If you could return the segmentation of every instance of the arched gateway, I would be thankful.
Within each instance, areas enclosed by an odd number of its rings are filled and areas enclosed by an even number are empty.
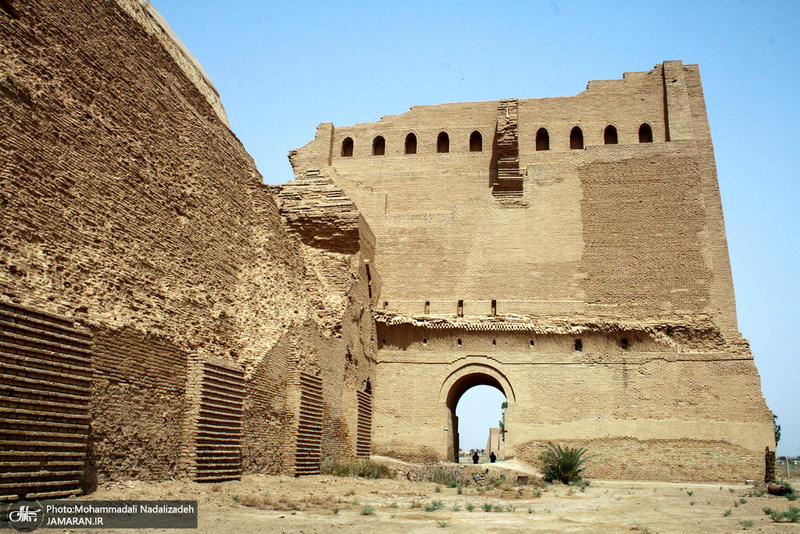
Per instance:
[[[449,375],[442,385],[439,396],[439,403],[445,403],[450,412],[448,431],[450,441],[447,452],[447,456],[457,463],[459,459],[459,432],[458,419],[456,415],[456,408],[459,401],[465,392],[475,386],[485,385],[494,387],[504,394],[508,403],[508,408],[513,410],[513,405],[515,401],[513,390],[507,378],[499,371],[489,363],[482,363],[489,358],[474,357],[469,359],[474,363],[464,363]]]

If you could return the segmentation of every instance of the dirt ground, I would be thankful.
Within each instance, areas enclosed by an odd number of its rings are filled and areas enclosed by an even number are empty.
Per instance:
[[[210,484],[176,481],[152,483],[134,481],[108,484],[84,499],[196,499],[199,504],[199,532],[212,534],[251,533],[416,533],[439,532],[478,533],[581,532],[604,533],[633,532],[666,533],[727,533],[739,531],[800,533],[800,523],[775,523],[761,511],[765,506],[782,511],[800,504],[781,497],[759,494],[758,488],[748,485],[614,481],[591,480],[587,487],[516,485],[516,473],[525,473],[524,466],[514,465],[503,466],[501,461],[483,483],[451,488],[442,484],[409,481],[406,476],[378,480],[320,475],[304,477],[249,475],[238,481]],[[517,468],[502,482],[489,480],[506,467]],[[148,530],[147,532],[190,532],[185,530]],[[74,529],[72,533],[99,531]],[[108,532],[132,533],[129,529]]]

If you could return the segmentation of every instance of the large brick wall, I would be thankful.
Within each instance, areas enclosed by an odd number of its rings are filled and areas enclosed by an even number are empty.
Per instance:
[[[647,72],[626,73],[621,80],[592,81],[580,95],[562,98],[520,99],[413,107],[409,112],[351,126],[319,125],[314,141],[290,154],[298,182],[310,171],[351,198],[375,234],[375,262],[383,278],[376,312],[378,355],[373,444],[376,451],[414,459],[451,459],[458,439],[454,407],[465,386],[488,384],[503,390],[508,399],[506,453],[535,461],[540,445],[551,440],[589,444],[604,458],[593,466],[595,476],[681,480],[761,478],[764,447],[774,447],[771,418],[748,346],[739,333],[713,153],[698,67],[670,60]]]
[[[466,388],[483,382],[502,389],[509,399],[506,453],[530,459],[547,439],[588,445],[608,460],[593,466],[596,477],[756,479],[765,447],[774,447],[771,415],[764,402],[750,351],[738,330],[713,152],[697,67],[672,61],[618,80],[594,81],[576,97],[418,106],[407,113],[349,127],[321,124],[313,141],[290,155],[298,179],[270,189],[229,127],[214,86],[149,5],[127,0],[9,2],[0,12],[0,209],[0,303],[76,332],[85,356],[74,378],[52,389],[78,401],[47,425],[48,444],[35,441],[37,423],[14,423],[17,439],[3,441],[0,461],[12,465],[23,450],[46,458],[69,449],[71,468],[56,476],[48,466],[17,477],[7,491],[66,494],[119,478],[220,480],[248,472],[314,473],[324,460],[379,452],[429,461],[452,458],[456,441],[455,403]],[[47,343],[4,350],[4,392],[18,389],[39,400],[31,385],[65,362]],[[30,421],[18,399],[4,393],[3,418]],[[609,125],[616,129],[617,144],[605,144]],[[572,147],[575,127],[583,133],[581,147]],[[640,140],[642,124],[653,134]]]
[[[90,408],[91,432],[84,438],[88,453],[81,479],[85,491],[104,481],[122,478],[163,479],[186,475],[199,479],[239,476],[242,471],[291,472],[294,466],[294,436],[298,406],[293,401],[298,361],[321,372],[326,403],[325,452],[356,455],[356,388],[375,372],[370,365],[372,327],[365,261],[371,258],[371,235],[355,210],[350,241],[308,245],[292,232],[250,157],[230,129],[213,85],[148,4],[127,0],[90,2],[44,0],[9,4],[0,11],[0,130],[0,299],[80,324],[94,333]],[[230,390],[241,389],[241,401],[230,402]],[[329,219],[324,208],[315,215],[320,224]]]

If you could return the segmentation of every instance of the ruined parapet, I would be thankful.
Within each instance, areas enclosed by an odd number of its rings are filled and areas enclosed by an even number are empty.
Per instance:
[[[518,123],[518,99],[500,100],[497,110],[497,125],[495,142],[496,172],[492,192],[496,197],[521,197],[523,193],[523,177],[520,171],[520,165]]]
[[[289,231],[295,233],[306,244],[312,247],[345,254],[352,254],[359,251],[359,221],[360,215],[353,201],[348,198],[340,188],[334,185],[330,179],[319,175],[319,170],[307,170],[304,177],[273,188],[281,215],[285,218]]]

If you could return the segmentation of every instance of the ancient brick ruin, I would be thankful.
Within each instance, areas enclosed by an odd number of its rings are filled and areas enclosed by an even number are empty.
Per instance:
[[[383,281],[376,311],[377,343],[372,450],[381,454],[425,461],[452,460],[459,449],[455,408],[463,392],[478,384],[494,386],[507,396],[505,453],[534,462],[542,446],[551,440],[585,446],[598,455],[590,470],[591,476],[671,480],[763,478],[764,449],[774,449],[772,422],[749,347],[737,329],[734,296],[714,158],[698,67],[669,60],[647,72],[626,73],[621,80],[592,81],[579,96],[420,106],[377,122],[345,127],[321,124],[313,141],[290,155],[297,179],[281,191],[311,189],[326,179],[353,201],[374,234],[376,246],[372,269]]]
[[[317,474],[322,459],[385,454],[412,460],[450,461],[458,449],[455,405],[466,390],[481,383],[497,387],[507,396],[505,454],[533,461],[546,441],[582,444],[596,453],[589,476],[665,480],[739,480],[764,478],[764,447],[774,450],[772,419],[747,342],[739,335],[714,158],[697,66],[672,61],[610,81],[593,81],[579,96],[424,106],[377,122],[345,127],[321,124],[313,141],[290,155],[296,179],[281,186],[266,186],[250,157],[231,131],[214,85],[149,4],[131,0],[92,2],[0,2],[0,208],[0,499],[68,495],[123,478],[219,481],[251,473]]]

